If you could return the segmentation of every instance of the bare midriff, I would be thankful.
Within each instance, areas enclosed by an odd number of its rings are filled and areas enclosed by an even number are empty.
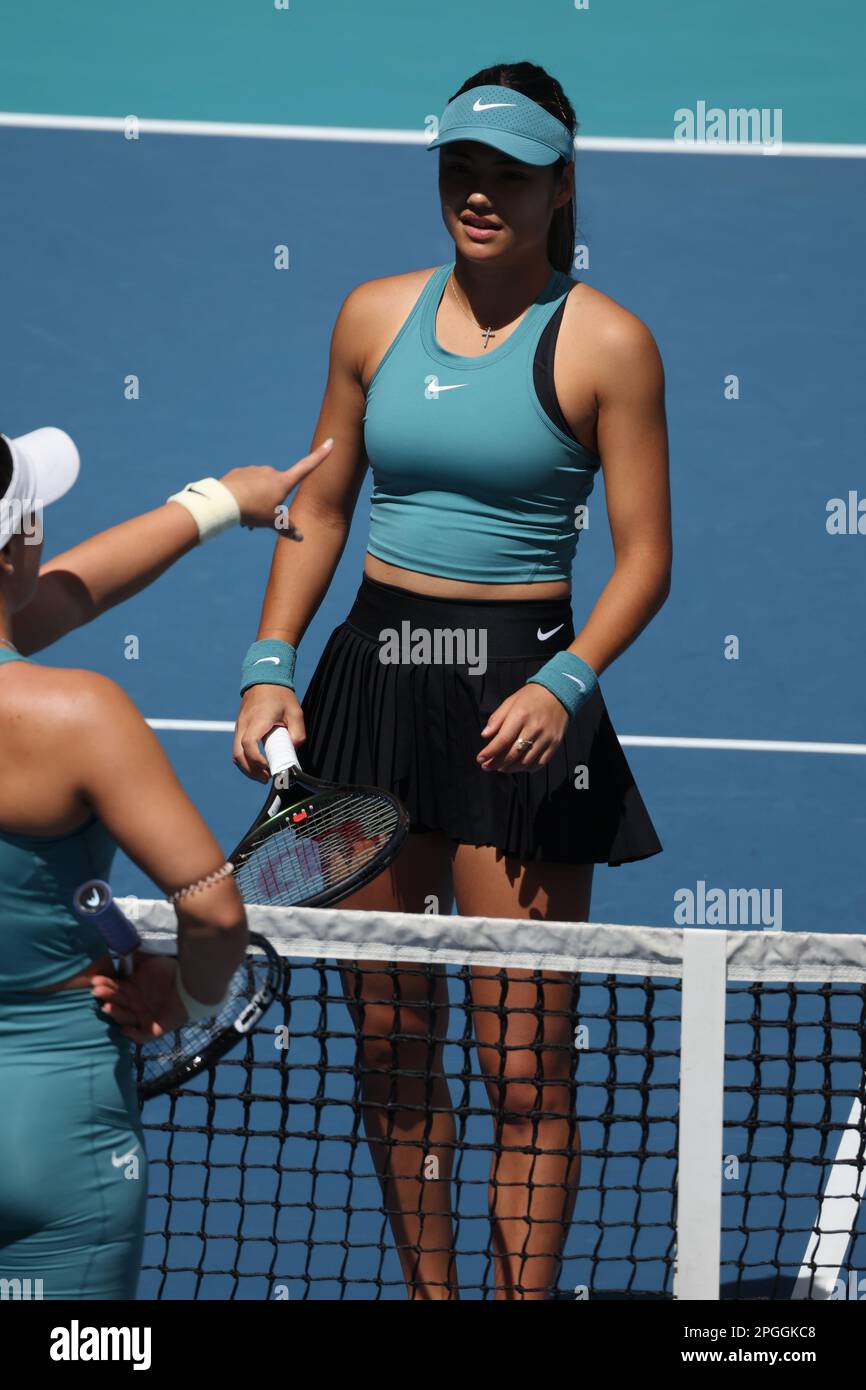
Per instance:
[[[364,572],[367,577],[376,581],[434,597],[462,599],[476,599],[480,601],[501,600],[559,599],[570,596],[570,583],[565,580],[542,581],[537,583],[502,583],[488,584],[463,581],[406,569],[390,564],[367,552],[365,556]]]

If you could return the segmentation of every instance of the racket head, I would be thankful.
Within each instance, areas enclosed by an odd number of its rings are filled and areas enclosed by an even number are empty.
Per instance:
[[[254,1028],[275,998],[283,982],[283,962],[267,938],[250,932],[247,954],[232,976],[226,1000],[218,1014],[212,1019],[188,1022],[179,1029],[135,1047],[134,1063],[140,1102],[179,1088],[209,1067],[242,1041]]]
[[[326,783],[297,770],[276,777],[260,815],[230,855],[240,893],[246,903],[280,906],[329,906],[369,883],[394,861],[409,833],[409,813],[398,798],[380,787]]]

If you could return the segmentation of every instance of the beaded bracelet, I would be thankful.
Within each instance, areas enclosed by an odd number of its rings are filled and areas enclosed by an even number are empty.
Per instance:
[[[167,896],[169,901],[175,903],[182,897],[186,895],[215,883],[231,874],[235,865],[230,861],[226,861],[220,869],[201,879]]]

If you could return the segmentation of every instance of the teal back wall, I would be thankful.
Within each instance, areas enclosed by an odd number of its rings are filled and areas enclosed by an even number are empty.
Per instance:
[[[584,135],[669,138],[675,109],[704,100],[711,106],[782,108],[786,141],[866,143],[863,67],[866,48],[866,7],[861,0],[593,0],[578,10],[573,0],[500,0],[470,8],[463,0],[367,0],[288,0],[289,9],[275,9],[274,0],[86,0],[7,0],[0,15],[0,50],[3,54],[2,108],[6,111],[422,129],[426,115],[438,112],[467,75],[492,61],[532,59],[559,75],[577,110]]]

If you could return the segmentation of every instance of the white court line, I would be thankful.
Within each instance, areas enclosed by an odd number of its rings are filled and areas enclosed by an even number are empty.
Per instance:
[[[329,127],[232,122],[180,120],[136,117],[138,130],[145,134],[195,135],[243,138],[351,142],[356,143],[427,144],[431,136],[425,131]],[[0,126],[98,131],[124,133],[128,117],[103,117],[30,113],[0,112]]]
[[[231,721],[218,721],[160,718],[151,718],[146,720],[147,724],[155,730],[230,733],[234,732],[235,724]]]
[[[622,746],[685,748],[714,750],[833,754],[850,755],[866,755],[866,744],[794,741],[790,740],[763,740],[623,735],[618,738]]]
[[[759,143],[709,142],[692,142],[670,138],[577,137],[578,154],[582,149],[616,152],[756,155],[834,158],[866,158],[866,145],[783,141],[777,145],[763,145]]]
[[[814,753],[856,755],[866,755],[866,744],[853,744],[810,742],[658,736],[623,735],[618,737],[622,746],[743,751],[759,751],[793,753]],[[146,722],[155,730],[227,733],[234,732],[235,724],[230,721],[150,718]]]
[[[293,125],[149,118],[136,116],[139,133],[147,134],[194,135],[248,138],[409,145],[427,145],[430,131],[391,129]],[[578,136],[577,150],[615,152],[754,155],[835,158],[866,158],[866,145],[799,142],[782,142],[776,145],[740,142],[707,142],[662,138]],[[0,126],[113,132],[123,134],[128,117],[113,117],[15,112],[0,112]]]

